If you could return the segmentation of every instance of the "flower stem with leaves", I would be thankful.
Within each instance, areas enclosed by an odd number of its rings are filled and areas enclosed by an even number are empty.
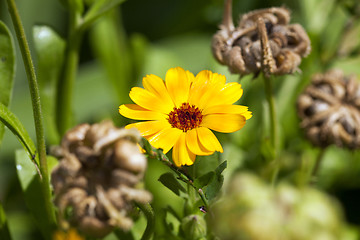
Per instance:
[[[41,181],[42,191],[45,202],[45,210],[46,208],[47,218],[51,225],[55,226],[55,215],[52,207],[51,196],[47,163],[46,154],[45,136],[44,134],[43,119],[40,101],[40,97],[36,75],[30,52],[29,46],[26,37],[24,29],[14,0],[7,0],[8,8],[9,12],[11,16],[14,27],[19,44],[28,80],[32,103],[36,135],[37,144],[37,148],[39,159],[41,176]],[[32,154],[36,156],[36,152]]]

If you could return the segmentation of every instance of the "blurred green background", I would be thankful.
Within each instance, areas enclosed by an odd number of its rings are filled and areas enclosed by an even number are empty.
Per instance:
[[[141,85],[141,78],[147,74],[154,74],[164,78],[166,72],[169,68],[179,66],[196,74],[201,70],[206,69],[226,75],[228,81],[240,81],[244,89],[244,95],[238,103],[248,106],[253,113],[253,117],[241,131],[229,135],[218,134],[225,151],[221,158],[228,161],[229,166],[225,173],[225,182],[234,171],[247,169],[260,173],[265,165],[264,158],[267,152],[264,142],[267,136],[267,109],[262,81],[248,76],[240,80],[238,76],[230,74],[225,66],[221,66],[213,58],[211,52],[211,37],[217,30],[222,18],[223,1],[219,0],[127,0],[108,17],[115,20],[113,26],[101,18],[85,35],[81,48],[79,69],[75,87],[73,108],[76,123],[88,122],[92,123],[111,117],[119,127],[130,122],[118,114],[118,105],[131,102],[127,95],[133,85]],[[312,52],[300,65],[301,73],[276,78],[274,83],[276,95],[276,105],[279,118],[282,150],[280,156],[282,167],[280,177],[296,184],[301,184],[303,169],[313,162],[319,150],[308,143],[299,127],[299,120],[296,114],[296,97],[309,82],[312,74],[336,67],[342,68],[348,74],[353,73],[360,76],[360,13],[358,0],[341,1],[329,0],[249,1],[233,0],[233,15],[236,22],[240,14],[259,8],[275,6],[285,6],[292,10],[292,23],[301,23],[310,36],[312,44]],[[326,152],[318,181],[318,187],[338,198],[344,209],[347,222],[356,225],[360,224],[360,156],[358,151],[352,152],[334,147],[329,147]],[[5,209],[14,239],[37,239],[41,237],[25,205],[17,178],[14,160],[15,150],[21,148],[16,138],[7,130],[0,151],[0,199]],[[35,54],[32,32],[35,25],[49,25],[63,37],[67,35],[68,14],[65,8],[56,0],[18,0],[17,3],[36,65],[37,60]],[[26,76],[16,40],[17,64],[14,91],[10,107],[35,139],[31,104]],[[167,169],[158,162],[150,162],[146,182],[147,187],[154,195],[154,209],[162,209],[168,204],[176,207],[183,201],[161,185],[157,180]],[[5,2],[0,1],[0,18],[13,31],[12,26]],[[107,52],[115,51],[112,66],[101,53]],[[162,223],[158,222],[158,228],[160,232]],[[199,164],[206,168],[207,163]]]

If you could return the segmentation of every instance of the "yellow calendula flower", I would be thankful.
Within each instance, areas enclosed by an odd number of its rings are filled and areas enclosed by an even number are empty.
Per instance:
[[[196,155],[211,155],[216,151],[223,152],[223,148],[211,130],[227,133],[234,132],[240,129],[244,126],[247,119],[252,118],[247,106],[233,105],[242,95],[243,91],[240,84],[235,82],[227,83],[225,76],[206,70],[202,71],[195,76],[190,72],[179,67],[168,70],[165,77],[165,81],[154,75],[148,75],[143,78],[143,85],[145,89],[137,87],[133,87],[129,95],[132,100],[135,104],[124,104],[119,107],[120,114],[128,118],[147,121],[130,124],[125,127],[128,128],[136,127],[144,137],[156,148],[161,148],[165,154],[173,147],[172,158],[176,166],[187,165],[193,165]]]

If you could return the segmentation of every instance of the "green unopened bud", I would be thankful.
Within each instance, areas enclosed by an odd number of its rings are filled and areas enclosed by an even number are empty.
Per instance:
[[[186,239],[189,240],[200,240],[205,239],[207,230],[206,225],[206,223],[203,217],[198,215],[189,215],[183,219],[181,224],[181,228],[184,233]]]

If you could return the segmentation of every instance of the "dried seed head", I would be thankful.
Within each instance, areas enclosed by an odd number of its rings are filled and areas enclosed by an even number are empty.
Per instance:
[[[212,50],[215,57],[221,64],[227,65],[232,73],[238,73],[242,75],[253,73],[256,75],[262,70],[267,77],[272,74],[279,75],[288,74],[297,71],[302,58],[308,55],[311,49],[309,37],[303,28],[298,24],[289,25],[290,17],[289,11],[285,8],[271,8],[253,11],[242,16],[237,27],[233,26],[231,8],[232,0],[226,0],[223,23],[220,25],[220,29],[213,37],[212,46]]]
[[[342,147],[347,147],[351,149],[356,149],[360,148],[360,85],[354,76],[345,76],[341,70],[331,70],[323,74],[317,74],[313,76],[311,85],[307,87],[303,93],[299,97],[297,102],[298,114],[302,121],[300,126],[305,129],[307,137],[313,144],[321,147],[325,147],[332,144]]]
[[[152,197],[150,193],[137,187],[143,178],[147,163],[145,156],[141,154],[137,144],[141,138],[137,131],[116,128],[111,122],[105,121],[95,125],[81,124],[67,132],[62,140],[61,145],[56,151],[60,161],[59,165],[53,170],[51,179],[55,195],[55,203],[59,209],[59,222],[64,229],[68,229],[71,225],[78,228],[85,234],[94,237],[103,237],[117,227],[127,230],[134,224],[128,214],[133,210],[133,202],[147,203],[151,201]],[[72,210],[69,216],[69,208]]]

